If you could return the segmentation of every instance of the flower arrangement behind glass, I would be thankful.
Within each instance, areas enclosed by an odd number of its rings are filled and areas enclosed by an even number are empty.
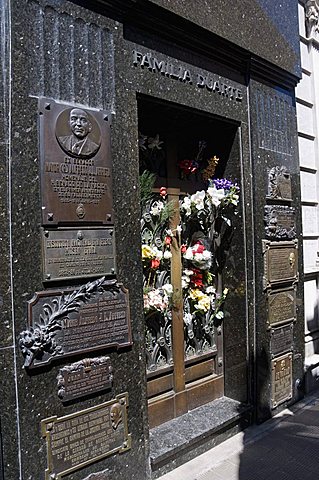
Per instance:
[[[229,288],[222,288],[222,272],[225,262],[225,252],[228,248],[232,234],[232,218],[235,213],[239,198],[239,188],[237,184],[225,179],[209,180],[207,189],[198,191],[191,195],[185,196],[180,203],[182,239],[181,251],[183,259],[182,285],[183,293],[183,313],[186,345],[185,352],[186,358],[214,349],[214,326],[218,325],[224,317],[223,307]]]

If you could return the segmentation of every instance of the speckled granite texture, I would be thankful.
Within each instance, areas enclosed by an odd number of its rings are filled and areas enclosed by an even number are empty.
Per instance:
[[[169,438],[170,425],[162,425],[151,432],[151,455],[155,476],[204,450],[204,441],[210,446],[246,426],[252,414],[256,414],[260,421],[270,416],[270,371],[269,332],[266,328],[261,241],[264,236],[263,213],[267,183],[267,168],[276,165],[287,165],[293,177],[293,206],[297,208],[297,224],[300,225],[298,170],[294,94],[292,88],[300,75],[299,40],[296,23],[296,2],[292,0],[227,2],[151,0],[147,1],[101,0],[95,2],[52,0],[8,0],[1,3],[1,36],[3,56],[0,87],[0,151],[2,160],[0,164],[0,372],[0,391],[7,394],[0,396],[1,433],[3,453],[4,480],[44,480],[47,463],[46,445],[41,436],[40,423],[42,419],[76,412],[109,400],[124,392],[129,395],[128,429],[132,436],[132,450],[121,455],[113,455],[85,468],[65,476],[65,480],[146,480],[151,477],[149,433],[147,411],[140,232],[138,138],[138,112],[144,101],[152,105],[155,117],[158,104],[188,112],[197,121],[218,124],[224,138],[228,161],[222,174],[237,178],[241,187],[241,206],[235,222],[235,235],[230,249],[227,270],[230,291],[224,329],[225,398],[204,406],[175,421],[174,440]],[[38,138],[38,96],[52,97],[57,100],[111,111],[112,120],[113,197],[114,201],[118,280],[129,289],[133,340],[133,347],[121,352],[100,352],[111,356],[114,378],[113,388],[108,392],[63,405],[57,396],[56,375],[64,360],[30,374],[22,368],[23,359],[18,348],[19,333],[26,328],[26,303],[35,293],[49,287],[42,284],[41,221]],[[182,81],[134,62],[133,50],[191,72],[192,81]],[[261,130],[257,98],[262,97],[269,104],[287,105],[278,117],[276,108],[271,108],[267,114],[272,128],[266,132],[275,148],[267,148],[259,142]],[[295,342],[293,382],[302,375],[303,347],[303,312],[299,305],[297,322],[294,328]],[[229,94],[213,92],[213,80],[241,92],[238,99]],[[156,29],[156,15],[162,15],[158,20],[171,22],[163,32]],[[302,304],[302,281],[297,288],[298,303]],[[277,138],[285,138],[285,150],[276,144]],[[301,394],[294,388],[292,401],[296,401]],[[207,79],[208,86],[197,85],[200,78]],[[213,140],[217,130],[207,128]],[[259,407],[255,410],[245,410],[248,404]],[[302,269],[302,255],[300,250],[298,269]],[[254,394],[257,377],[257,398]],[[217,52],[214,40],[219,40]]]

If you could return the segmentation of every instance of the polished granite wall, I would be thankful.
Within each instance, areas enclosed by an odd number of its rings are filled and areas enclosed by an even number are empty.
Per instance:
[[[43,480],[46,466],[45,444],[40,434],[40,421],[53,415],[62,416],[106,401],[125,391],[129,393],[128,427],[132,437],[132,451],[113,456],[66,476],[66,480],[107,480],[116,476],[128,480],[149,479],[149,448],[144,355],[144,328],[142,310],[142,275],[140,257],[138,171],[138,97],[143,96],[177,104],[229,122],[237,127],[225,174],[240,179],[242,204],[236,223],[236,234],[227,269],[232,283],[227,321],[224,326],[225,342],[225,396],[252,405],[260,398],[259,421],[271,415],[269,389],[269,333],[265,327],[264,294],[261,284],[262,270],[261,241],[264,235],[263,212],[267,168],[279,162],[289,165],[293,175],[294,206],[298,206],[299,190],[295,139],[294,96],[285,79],[299,73],[299,59],[295,49],[295,21],[289,1],[281,2],[286,14],[284,23],[272,14],[271,2],[246,2],[230,12],[227,7],[211,13],[205,1],[199,10],[197,2],[192,2],[186,13],[182,2],[174,2],[174,12],[208,31],[204,45],[195,47],[168,40],[169,36],[147,28],[147,18],[142,29],[140,2],[93,2],[90,11],[78,2],[71,3],[58,0],[32,0],[23,2],[14,0],[1,3],[3,51],[1,94],[2,135],[5,141],[0,144],[3,161],[0,166],[1,236],[1,300],[0,342],[1,392],[1,429],[4,457],[4,480],[28,479]],[[129,289],[133,338],[133,347],[121,353],[109,352],[114,370],[114,382],[112,390],[104,394],[63,406],[56,394],[57,363],[31,375],[22,368],[23,358],[16,346],[19,334],[26,326],[26,303],[36,291],[42,290],[40,227],[41,215],[39,172],[37,99],[41,96],[111,111],[112,117],[112,146],[116,243],[119,279]],[[289,157],[270,153],[260,148],[254,95],[257,90],[266,95],[284,96],[291,105],[289,116]],[[183,82],[134,64],[133,49],[188,70],[193,74],[193,82]],[[195,79],[209,74],[241,90],[242,102],[199,86]],[[224,46],[234,55],[239,45],[241,68],[234,56],[234,67],[229,63],[222,65],[211,53],[213,44],[211,34],[217,34],[235,43]],[[294,381],[301,376],[303,356],[303,327],[301,305],[295,330]],[[272,62],[275,70],[252,80],[248,77],[250,51],[258,59],[264,57],[266,67]],[[155,1],[145,3],[155,17],[160,11],[153,4],[172,10],[171,2]],[[251,17],[242,18],[244,12],[255,12],[264,31],[254,28]],[[271,74],[276,84],[279,78],[287,89],[280,91],[271,87]],[[186,34],[193,35],[192,24],[183,23]],[[255,359],[265,351],[267,359],[260,365]],[[174,26],[177,16],[169,14],[168,19]],[[226,22],[235,22],[236,27],[225,29]],[[300,281],[297,300],[302,303]],[[298,398],[298,391],[294,390],[293,402]],[[19,417],[16,425],[16,403]],[[243,30],[249,37],[241,37]],[[9,31],[11,25],[11,47]]]

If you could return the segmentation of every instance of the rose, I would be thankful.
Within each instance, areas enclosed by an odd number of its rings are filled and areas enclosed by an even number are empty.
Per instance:
[[[166,245],[170,245],[172,242],[172,238],[170,236],[166,236],[164,241]]]
[[[153,269],[157,269],[160,265],[160,260],[159,260],[155,258],[156,259],[152,259],[151,262],[151,268]]]
[[[182,254],[186,253],[187,249],[187,245],[183,244],[181,247],[181,252]]]
[[[160,194],[164,199],[167,195],[167,191],[166,187],[160,187]]]

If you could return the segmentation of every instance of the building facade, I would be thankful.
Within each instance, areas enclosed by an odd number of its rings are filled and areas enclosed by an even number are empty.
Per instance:
[[[316,198],[314,193],[316,136],[307,119],[314,103],[307,86],[316,74],[304,51],[309,43],[315,60],[315,40],[303,35],[301,64],[297,1],[260,0],[236,2],[226,9],[223,1],[116,0],[77,1],[47,0],[7,0],[1,3],[1,190],[1,302],[0,341],[1,434],[0,479],[101,480],[118,477],[133,480],[156,478],[251,424],[264,421],[304,396],[305,335],[303,294],[312,301],[307,305],[306,318],[313,316],[315,276]],[[315,345],[316,326],[308,322],[306,350]],[[301,194],[304,218],[301,234]],[[299,166],[298,138],[302,171]]]

